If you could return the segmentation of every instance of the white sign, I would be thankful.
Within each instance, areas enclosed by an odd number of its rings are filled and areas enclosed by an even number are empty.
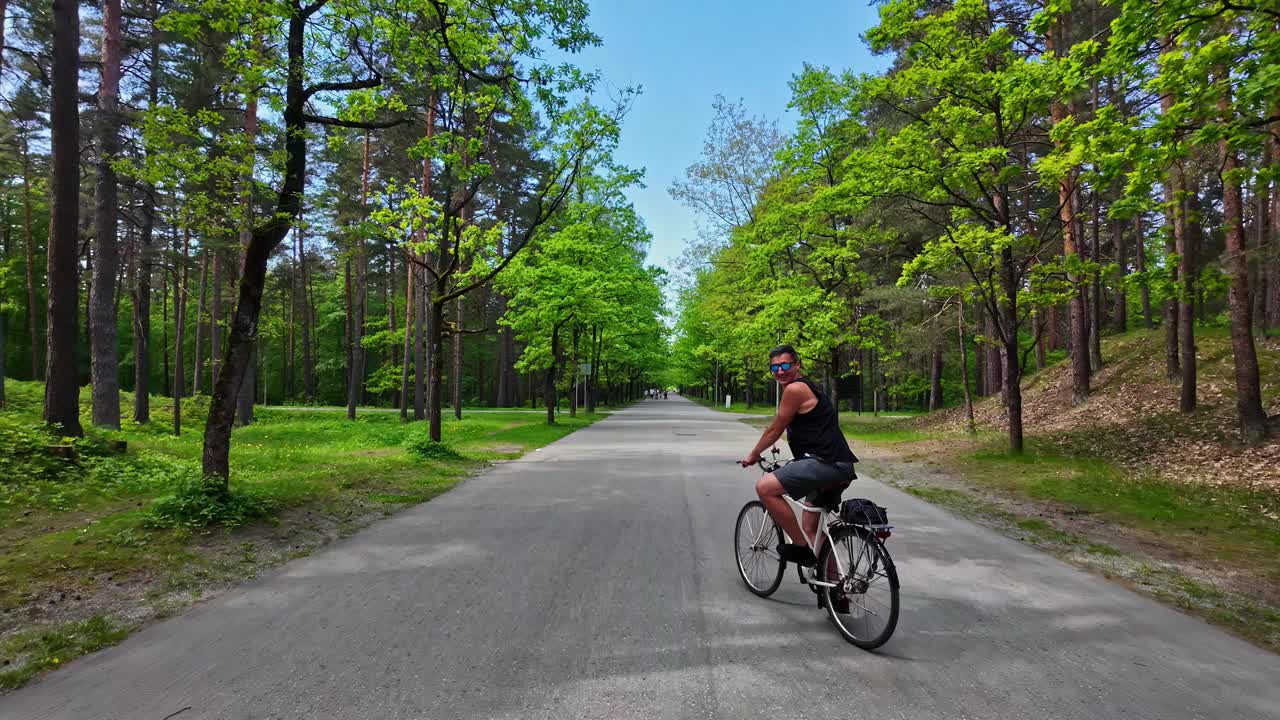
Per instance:
[[[592,366],[591,363],[582,363],[578,365],[578,371],[580,375],[587,376],[591,374],[591,370]]]
[[[725,409],[731,409],[731,394],[727,394],[725,397]]]

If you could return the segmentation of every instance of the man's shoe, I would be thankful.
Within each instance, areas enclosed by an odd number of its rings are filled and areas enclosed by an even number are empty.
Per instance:
[[[785,561],[808,567],[813,567],[817,565],[817,560],[813,552],[807,545],[783,543],[778,546],[778,552],[781,559]]]

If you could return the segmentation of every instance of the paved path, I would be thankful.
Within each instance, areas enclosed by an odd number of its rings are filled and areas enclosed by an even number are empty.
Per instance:
[[[446,494],[169,621],[152,626],[112,649],[81,660],[0,702],[2,720],[84,719],[159,720],[186,707],[177,720],[299,718],[390,720],[401,718],[792,718],[851,717],[943,719],[1280,718],[1280,660],[1196,620],[865,478],[854,488],[888,506],[898,529],[890,543],[901,574],[904,606],[897,635],[877,654],[863,652],[841,641],[792,574],[773,599],[758,599],[743,589],[734,569],[729,536],[738,507],[749,497],[755,474],[729,465],[750,446],[757,430],[676,398],[640,403],[519,461],[500,465]]]

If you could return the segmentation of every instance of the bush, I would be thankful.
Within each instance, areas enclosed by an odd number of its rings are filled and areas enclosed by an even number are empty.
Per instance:
[[[224,487],[222,480],[216,477],[189,476],[179,482],[175,492],[156,499],[144,517],[144,525],[153,528],[199,528],[214,525],[221,525],[229,529],[241,526],[253,519],[272,515],[279,504],[264,494],[243,489],[229,489]]]
[[[449,445],[431,440],[428,434],[422,434],[412,436],[406,445],[407,451],[424,459],[451,460],[463,459],[461,455]]]
[[[18,418],[5,414],[0,414],[0,482],[16,482],[28,479],[58,480],[75,465],[68,460],[50,455],[47,450],[48,445],[59,443],[60,439],[50,431],[48,426],[42,423],[25,422]]]

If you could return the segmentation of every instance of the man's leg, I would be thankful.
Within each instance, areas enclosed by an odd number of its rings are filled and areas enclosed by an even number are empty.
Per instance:
[[[769,473],[762,476],[756,483],[756,491],[759,498],[775,522],[783,531],[792,543],[804,545],[804,538],[801,534],[800,527],[793,512],[783,496],[786,491],[773,473]]]

